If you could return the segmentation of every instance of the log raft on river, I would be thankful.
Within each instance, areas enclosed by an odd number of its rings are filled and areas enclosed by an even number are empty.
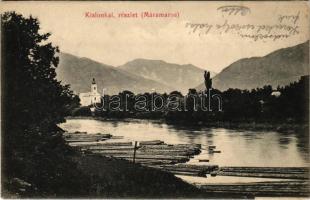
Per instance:
[[[239,183],[229,184],[214,184],[200,185],[199,187],[204,190],[211,193],[229,194],[234,194],[252,196],[309,196],[309,183],[306,181],[266,181],[264,182]]]
[[[173,164],[180,163],[184,163],[190,160],[191,157],[200,153],[201,145],[199,144],[179,144],[173,145],[165,144],[165,142],[160,140],[154,140],[150,141],[139,141],[136,150],[136,155],[135,162],[140,163],[147,166]],[[65,133],[64,136],[65,140],[72,146],[79,147],[83,151],[87,153],[94,153],[103,155],[109,157],[113,157],[133,161],[134,147],[134,142],[117,142],[114,137],[110,134],[104,134],[100,133],[94,134],[89,134],[78,132],[73,133]]]
[[[218,170],[217,175],[224,176],[229,176],[248,177],[267,178],[271,178],[292,179],[308,179],[309,175],[309,171],[308,168],[304,167],[220,167],[219,172]]]
[[[192,157],[201,152],[201,144],[165,144],[164,141],[155,140],[153,141],[140,141],[136,149],[136,155],[135,162],[143,165],[172,173],[178,175],[206,177],[209,173],[212,176],[227,176],[248,177],[271,178],[280,178],[288,180],[286,181],[261,182],[251,183],[225,184],[214,184],[200,185],[199,187],[208,192],[226,194],[238,194],[262,196],[267,195],[279,196],[283,195],[304,196],[308,194],[308,186],[307,180],[309,172],[307,168],[299,167],[229,167],[231,166],[219,167],[216,165],[196,165],[184,164]],[[65,140],[71,145],[79,148],[86,153],[93,153],[100,154],[105,156],[118,158],[133,161],[134,147],[134,143],[125,141],[116,141],[123,138],[119,136],[114,138],[111,134],[88,134],[85,132],[76,132],[74,133],[64,133]],[[209,146],[207,150],[214,152],[216,146]]]
[[[201,144],[165,144],[164,141],[156,140],[151,141],[140,141],[137,145],[135,162],[144,165],[157,168],[162,170],[171,172],[175,174],[206,177],[207,173],[213,176],[227,176],[248,177],[271,178],[294,179],[304,180],[308,178],[309,172],[307,168],[299,167],[219,167],[216,165],[198,165],[180,164],[187,162],[192,157],[200,153],[201,151]],[[109,157],[113,157],[133,161],[134,147],[134,143],[132,142],[117,141],[111,134],[104,134],[100,133],[94,134],[88,134],[84,132],[76,132],[74,133],[65,133],[64,138],[68,141],[70,145],[78,147],[85,152],[100,154]],[[209,149],[215,150],[216,146],[209,146]]]

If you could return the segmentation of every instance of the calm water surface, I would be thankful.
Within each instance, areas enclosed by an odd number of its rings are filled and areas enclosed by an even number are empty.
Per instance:
[[[193,143],[202,144],[202,149],[207,149],[207,145],[216,145],[217,150],[221,150],[221,153],[208,154],[208,150],[202,150],[202,153],[190,160],[189,163],[196,164],[216,164],[220,166],[250,166],[287,167],[294,167],[309,166],[307,140],[296,133],[287,134],[270,131],[244,131],[221,128],[212,128],[169,125],[155,121],[143,120],[115,121],[102,121],[90,119],[68,119],[67,122],[60,125],[63,129],[70,131],[85,131],[89,133],[109,133],[115,136],[124,136],[123,140],[130,141],[161,140],[168,144],[178,144]],[[259,180],[256,178],[243,178],[223,177],[219,178],[215,177],[212,182],[223,182],[226,178],[230,182],[246,181]],[[202,163],[198,161],[200,159],[209,159],[210,163]],[[201,182],[198,177],[191,181],[189,177],[189,181]]]

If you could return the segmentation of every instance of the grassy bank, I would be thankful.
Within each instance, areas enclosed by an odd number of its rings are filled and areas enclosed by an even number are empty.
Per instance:
[[[51,193],[46,193],[41,191],[41,189],[36,187],[36,184],[29,179],[27,181],[22,177],[15,178],[10,180],[3,181],[1,197],[6,198],[93,198],[204,198],[212,196],[212,195],[174,176],[173,174],[156,169],[134,164],[128,161],[119,159],[105,157],[100,155],[92,154],[82,154],[77,151],[67,158],[76,164],[70,168],[75,175],[62,182],[52,181],[43,183],[47,186],[52,187],[59,192]],[[63,163],[58,163],[55,167],[65,167]],[[59,174],[59,176],[66,176],[66,174]],[[53,184],[57,182],[57,186]],[[217,194],[216,196],[221,196]]]
[[[90,185],[89,187],[90,191],[87,197],[114,198],[161,198],[194,197],[205,197],[206,195],[204,192],[174,176],[173,174],[131,163],[124,160],[108,158],[98,155],[83,155],[75,157],[75,159],[79,170],[91,177]]]
[[[80,172],[78,176],[74,177],[72,181],[80,182],[80,186],[84,188],[81,190],[76,187],[76,192],[73,187],[69,194],[63,191],[61,195],[57,194],[44,194],[38,190],[32,187],[33,183],[31,182],[26,182],[20,178],[16,180],[20,183],[6,182],[4,183],[6,187],[3,187],[2,193],[2,197],[7,198],[22,198],[26,197],[45,198],[165,198],[176,198],[185,197],[183,198],[206,197],[206,193],[192,185],[189,184],[174,176],[173,174],[131,163],[124,160],[108,158],[98,155],[89,155],[76,154],[72,158],[75,162],[77,168],[71,169]],[[58,185],[58,189],[71,187],[71,186],[64,182]]]
[[[91,178],[89,187],[90,191],[85,197],[90,198],[174,198],[231,198],[252,198],[254,197],[248,194],[220,193],[215,193],[204,189],[200,189],[190,184],[175,176],[171,173],[152,168],[146,167],[139,164],[134,164],[128,161],[119,159],[111,158],[93,154],[94,155],[80,155],[73,158],[76,160],[78,169],[83,172],[83,176],[86,175]],[[72,198],[76,196],[68,196]]]

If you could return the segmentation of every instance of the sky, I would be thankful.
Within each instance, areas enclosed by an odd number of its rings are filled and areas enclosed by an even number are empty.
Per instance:
[[[230,64],[241,58],[263,56],[277,49],[296,45],[309,40],[309,10],[307,2],[214,2],[89,2],[12,2],[1,2],[1,12],[14,10],[26,16],[32,15],[38,18],[41,24],[42,32],[48,32],[53,33],[49,40],[54,44],[59,46],[60,50],[81,57],[86,57],[113,66],[120,66],[133,59],[140,58],[159,60],[180,64],[192,64],[204,69],[219,72]],[[288,37],[275,40],[265,39],[255,41],[250,38],[243,38],[235,32],[221,33],[215,29],[216,25],[224,24],[226,20],[228,24],[248,24],[257,26],[286,24],[297,27],[298,34],[293,34]],[[179,18],[89,18],[85,17],[85,12],[109,13],[113,12],[115,16],[120,12],[133,13],[149,12],[164,13],[179,13]],[[243,15],[239,13],[230,15],[217,8],[229,5],[246,6],[251,11]],[[194,24],[204,24],[213,26],[207,34],[197,31],[193,34],[192,29],[185,26],[189,23]],[[282,34],[283,32],[274,30],[273,34]],[[296,21],[288,16],[299,16]],[[253,33],[244,31],[245,30],[241,33]]]

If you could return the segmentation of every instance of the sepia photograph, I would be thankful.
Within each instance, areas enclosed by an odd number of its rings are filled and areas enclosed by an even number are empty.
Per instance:
[[[1,25],[1,199],[37,198],[44,199],[74,198],[91,199],[177,199],[310,199],[309,167],[309,3],[305,1],[151,1],[146,2],[120,1],[113,2],[91,1],[1,1],[0,5]]]

